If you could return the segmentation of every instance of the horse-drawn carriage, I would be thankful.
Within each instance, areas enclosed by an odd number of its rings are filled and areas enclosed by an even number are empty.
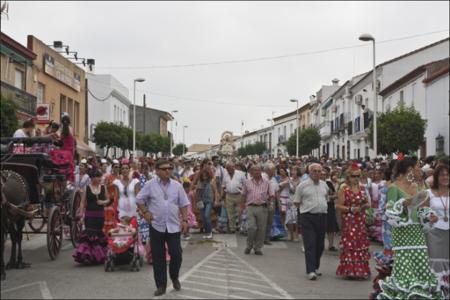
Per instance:
[[[46,137],[34,137],[32,138],[1,138],[1,158],[2,198],[6,198],[6,204],[1,206],[7,208],[9,220],[14,215],[28,220],[28,224],[32,231],[23,233],[40,233],[47,234],[47,245],[49,256],[53,261],[58,256],[63,242],[63,225],[69,226],[72,244],[76,246],[81,229],[81,225],[76,215],[81,199],[80,195],[66,179],[68,164],[60,164],[58,159],[59,151],[52,149],[53,139]],[[15,242],[11,234],[12,250],[15,254]],[[19,253],[23,226],[20,230]]]

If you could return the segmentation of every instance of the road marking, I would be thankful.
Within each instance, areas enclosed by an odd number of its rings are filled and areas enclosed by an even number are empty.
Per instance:
[[[189,283],[197,285],[201,285],[214,288],[224,289],[228,291],[229,290],[236,290],[243,291],[251,293],[258,295],[264,296],[266,297],[279,298],[279,295],[275,295],[262,292],[254,290],[243,288],[232,286],[226,285],[228,286],[223,286],[210,284],[201,282],[197,282],[188,280],[185,280],[184,283]]]
[[[243,299],[252,299],[250,298],[239,296],[229,295],[227,294],[219,293],[208,290],[203,290],[194,288],[186,287],[182,287],[182,289],[187,290],[203,293],[210,294],[223,297],[226,298]]]
[[[209,298],[204,298],[196,296],[195,297],[193,296],[186,295],[180,294],[176,294],[177,297],[189,299],[207,299]]]
[[[252,272],[250,272],[237,269],[230,268],[226,268],[226,271],[238,272],[246,274],[255,274]],[[202,266],[202,267],[211,269],[216,270],[222,271],[224,270],[223,266],[222,268],[209,266],[205,265]]]
[[[254,281],[265,282],[265,281],[258,279],[252,278],[248,276],[244,276],[233,274],[232,275],[233,277],[245,279],[249,280],[249,279]],[[216,275],[224,276],[228,278],[229,276],[229,274],[223,274],[215,272],[212,272],[204,270],[198,270],[198,272],[210,274],[214,275],[218,276]]]
[[[273,289],[274,289],[282,295],[283,295],[285,299],[295,299],[291,296],[284,290],[274,282],[268,278],[254,267],[244,260],[234,253],[229,249],[225,249],[229,254],[233,256],[244,264],[249,268],[256,274],[258,275],[270,284]]]
[[[218,235],[214,235],[213,244],[213,246],[218,247],[225,245],[225,247],[237,248],[237,240],[236,235],[222,234],[216,234]]]
[[[267,285],[264,285],[247,282],[242,281],[238,281],[230,279],[223,279],[215,277],[209,277],[197,275],[191,275],[191,277],[199,278],[200,279],[204,279],[212,281],[229,282],[241,284],[249,285],[262,288],[267,288]]]
[[[1,294],[6,293],[18,290],[32,286],[37,285],[39,285],[39,288],[43,299],[53,299],[53,298],[48,287],[46,282],[44,281],[36,281],[38,282],[34,282],[22,285],[12,288],[4,290],[1,290]]]
[[[238,268],[242,266],[240,265],[226,262],[210,261],[207,263],[210,264],[222,266],[226,265],[228,267],[238,267]]]

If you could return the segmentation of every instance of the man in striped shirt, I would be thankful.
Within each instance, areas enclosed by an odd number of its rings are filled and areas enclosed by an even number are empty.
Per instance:
[[[253,248],[256,255],[262,255],[261,248],[263,247],[265,236],[268,211],[268,206],[271,202],[271,200],[274,196],[272,190],[271,190],[269,181],[262,178],[261,167],[255,165],[250,168],[251,179],[246,180],[242,190],[242,196],[246,206],[247,212],[248,233],[247,240],[247,246],[244,252],[246,254],[250,254],[251,249]]]

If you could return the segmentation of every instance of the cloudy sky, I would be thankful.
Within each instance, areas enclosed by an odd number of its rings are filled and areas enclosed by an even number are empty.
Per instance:
[[[9,21],[2,17],[1,30],[26,46],[26,35],[32,34],[50,45],[55,40],[61,40],[81,56],[96,59],[96,73],[113,75],[132,91],[133,78],[144,77],[148,81],[138,85],[137,103],[142,104],[142,94],[147,93],[147,102],[152,107],[166,111],[179,110],[175,115],[178,126],[176,137],[178,143],[182,141],[182,127],[187,124],[185,144],[218,142],[223,131],[230,130],[239,136],[241,132],[241,120],[245,122],[242,130],[253,130],[269,125],[267,119],[296,109],[289,99],[296,98],[303,104],[323,85],[329,85],[335,77],[342,83],[353,76],[371,70],[372,56],[370,43],[359,42],[358,37],[363,32],[371,33],[377,39],[377,64],[449,36],[449,2],[267,2],[132,2],[126,1],[104,2],[19,2],[9,1]],[[342,50],[324,51],[343,47],[350,47]],[[252,60],[266,57],[279,57],[272,59]]]

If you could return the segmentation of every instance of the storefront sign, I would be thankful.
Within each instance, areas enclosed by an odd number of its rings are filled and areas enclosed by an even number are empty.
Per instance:
[[[50,105],[48,104],[37,104],[36,112],[37,118],[37,123],[40,124],[48,124],[50,121]]]
[[[45,53],[44,58],[44,72],[72,88],[78,92],[80,92],[81,88],[80,79],[80,75],[74,72],[56,60],[51,56]]]

